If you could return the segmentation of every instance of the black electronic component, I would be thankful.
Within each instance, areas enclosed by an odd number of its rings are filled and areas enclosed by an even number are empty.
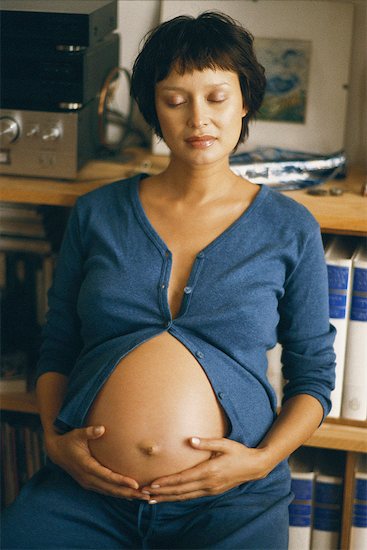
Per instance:
[[[117,26],[117,0],[110,0],[2,0],[0,5],[1,27],[1,39],[3,43],[10,41],[12,48],[16,49],[19,44],[33,44],[37,43],[50,46],[65,46],[70,45],[74,46],[89,47],[94,45],[105,36],[115,30]]]

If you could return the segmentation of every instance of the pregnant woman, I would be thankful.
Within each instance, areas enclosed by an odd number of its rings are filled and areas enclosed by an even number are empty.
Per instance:
[[[160,25],[150,33],[133,67],[132,92],[146,121],[171,149],[168,168],[155,177],[144,174],[110,184],[79,198],[70,217],[49,298],[49,310],[41,353],[37,391],[48,459],[47,464],[25,487],[14,504],[4,513],[3,548],[97,548],[168,548],[287,549],[288,506],[292,498],[287,456],[308,439],[329,411],[334,377],[333,328],[329,325],[326,269],[318,224],[303,207],[265,186],[259,187],[231,173],[228,157],[248,133],[248,125],[261,105],[265,86],[264,70],[254,57],[252,36],[234,20],[220,13],[206,12],[196,18],[182,16]],[[286,382],[282,409],[278,417],[274,393],[266,377],[266,352],[281,341]]]

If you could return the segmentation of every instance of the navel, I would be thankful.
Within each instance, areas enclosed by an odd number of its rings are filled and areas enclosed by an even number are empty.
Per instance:
[[[150,440],[144,440],[139,443],[138,444],[138,448],[144,455],[149,456],[155,456],[159,454],[160,448],[159,444],[154,441]]]

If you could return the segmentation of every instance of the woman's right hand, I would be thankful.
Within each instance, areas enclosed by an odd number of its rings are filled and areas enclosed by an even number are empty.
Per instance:
[[[78,483],[85,489],[95,491],[106,495],[111,496],[129,499],[136,499],[149,500],[149,496],[145,495],[139,491],[139,484],[133,479],[114,472],[105,467],[92,456],[89,449],[88,441],[92,439],[97,439],[103,435],[105,430],[104,426],[89,426],[89,427],[78,429],[74,429],[64,434],[60,434],[55,431],[49,431],[45,436],[45,441],[46,451],[51,461],[63,469]]]

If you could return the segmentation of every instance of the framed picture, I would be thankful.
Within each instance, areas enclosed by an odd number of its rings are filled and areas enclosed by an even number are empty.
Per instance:
[[[267,82],[265,96],[257,119],[267,121],[290,122],[304,124],[306,119],[306,111],[308,96],[310,59],[311,59],[311,41],[256,38],[256,52],[258,60],[265,67]]]
[[[256,121],[251,124],[249,140],[237,150],[250,150],[256,147],[278,147],[312,153],[331,154],[344,148],[344,141],[349,75],[353,14],[353,4],[344,2],[333,2],[297,0],[225,0],[161,0],[161,20],[167,20],[179,15],[197,15],[204,11],[215,10],[223,12],[237,20],[254,35],[254,47],[259,58],[266,66],[268,86],[262,110]]]

